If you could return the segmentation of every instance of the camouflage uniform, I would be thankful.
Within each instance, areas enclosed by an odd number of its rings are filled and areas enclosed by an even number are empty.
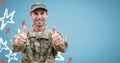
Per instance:
[[[52,39],[50,31],[46,28],[45,30],[41,32],[37,32],[33,31],[32,27],[31,29],[28,30],[27,39],[24,45],[22,46],[17,46],[15,45],[16,41],[15,42],[16,37],[19,33],[15,35],[15,36],[12,41],[12,48],[13,52],[16,52],[21,51],[22,53],[22,63],[55,63],[55,56],[57,55],[57,51],[61,52],[65,52],[67,48],[68,44],[66,39],[61,35],[63,40],[61,40],[62,44],[58,45],[57,46],[52,44]]]

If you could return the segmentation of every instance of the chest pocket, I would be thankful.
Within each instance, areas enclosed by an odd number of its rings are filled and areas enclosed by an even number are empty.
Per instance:
[[[49,39],[41,38],[37,38],[35,42],[35,46],[34,44],[35,48],[35,50],[36,52],[45,53],[45,55],[50,47],[50,44]]]
[[[29,43],[29,45],[32,51],[33,49],[34,51],[35,46],[34,46],[36,41],[36,37],[30,37],[29,40],[30,45]]]

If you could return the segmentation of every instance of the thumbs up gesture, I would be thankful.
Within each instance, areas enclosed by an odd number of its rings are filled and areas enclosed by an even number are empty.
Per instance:
[[[53,44],[58,45],[62,44],[61,43],[62,38],[59,33],[58,34],[55,27],[53,27],[51,32],[52,34],[52,40]]]
[[[19,46],[23,46],[26,41],[27,37],[27,29],[25,25],[23,31],[23,32],[17,35],[16,40],[16,45]]]

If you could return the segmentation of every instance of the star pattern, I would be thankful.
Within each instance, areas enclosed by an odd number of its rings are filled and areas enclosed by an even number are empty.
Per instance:
[[[13,53],[11,49],[9,52],[10,53],[5,55],[7,58],[8,56],[8,63],[10,63],[10,61],[14,60],[18,60],[18,58],[16,58],[17,53]]]
[[[70,55],[68,58],[68,63],[71,63],[72,61],[72,57]]]
[[[11,49],[7,46],[7,41],[3,42],[3,38],[1,36],[0,39],[0,52],[2,52],[4,50],[8,50],[9,52],[10,53],[5,55],[8,59],[8,63],[9,63],[13,60],[18,60],[16,57],[17,53],[13,53]],[[11,42],[11,39],[10,40]]]
[[[22,26],[25,26],[25,20],[22,21]]]
[[[6,7],[4,14],[5,15],[1,18],[0,19],[1,23],[2,22],[0,29],[0,30],[4,30],[2,29],[9,23],[14,24],[13,17],[13,16],[15,12],[16,11],[12,11],[8,16],[8,9]],[[5,21],[5,19],[10,19],[7,21]]]
[[[55,58],[55,60],[64,61],[64,59],[61,55],[61,52],[58,52],[58,57],[60,58]]]
[[[9,63],[13,60],[18,60],[17,56],[16,58],[17,53],[13,53],[11,49],[7,46],[7,41],[3,41],[3,39],[4,38],[0,37],[0,53],[4,50],[8,50],[9,52],[9,53],[5,55],[8,59],[8,63]],[[13,18],[15,11],[12,11],[8,16],[8,9],[6,8],[4,12],[4,14],[2,18],[0,18],[1,25],[0,26],[0,30],[3,30],[6,25],[9,24],[14,24]],[[58,52],[58,57],[54,59],[56,60],[63,61],[64,61],[64,58],[61,54],[61,52]],[[10,30],[9,32],[10,28],[6,28],[6,33],[10,33]],[[25,24],[25,20],[22,21],[22,26],[26,25]],[[18,29],[18,32],[20,32],[20,29]],[[4,61],[2,61],[2,63],[6,62]],[[6,21],[6,19],[7,19],[7,20]],[[11,39],[10,40],[11,42]]]
[[[17,33],[21,33],[19,32],[22,30],[18,29]]]
[[[9,47],[5,44],[7,44],[7,41],[3,42],[3,40],[0,36],[0,53],[4,50],[9,50]]]
[[[9,34],[10,32],[10,28],[6,28],[6,34]]]
[[[6,1],[7,0],[2,0],[2,5],[4,5]]]

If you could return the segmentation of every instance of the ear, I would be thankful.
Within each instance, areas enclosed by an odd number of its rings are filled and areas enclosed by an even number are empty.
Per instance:
[[[30,17],[32,17],[32,12],[29,13]]]
[[[48,16],[48,10],[46,13],[46,16],[47,14],[46,19]]]
[[[46,13],[48,16],[48,11]]]

